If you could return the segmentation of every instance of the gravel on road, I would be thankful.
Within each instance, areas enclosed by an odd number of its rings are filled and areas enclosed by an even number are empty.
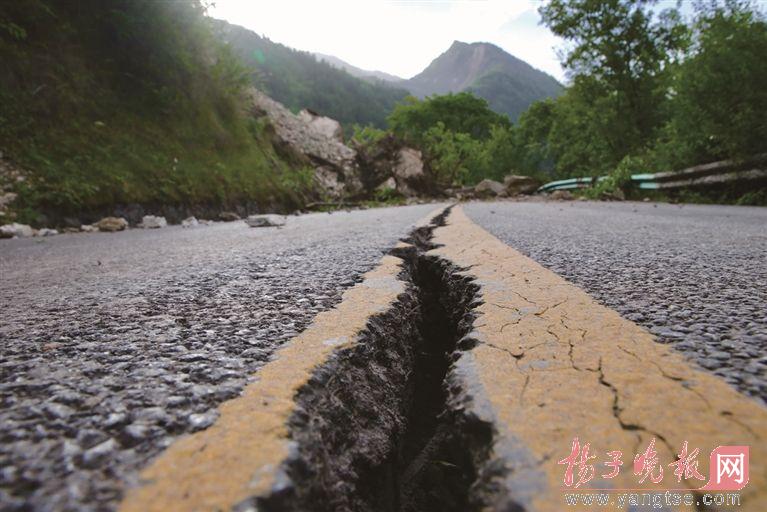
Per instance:
[[[652,332],[660,342],[668,343],[704,368],[723,378],[742,392],[764,401],[767,397],[767,208],[622,202],[505,202],[468,203],[464,209],[470,217],[509,245],[584,289],[596,299]]]
[[[135,482],[137,471],[178,436],[209,426],[217,418],[216,405],[237,395],[278,346],[305,328],[316,314],[337,304],[343,291],[359,280],[417,221],[436,208],[435,204],[416,206],[288,217],[284,228],[249,228],[243,221],[184,229],[180,227],[112,233],[79,234],[39,239],[0,241],[0,510],[108,510],[114,508],[125,484]]]

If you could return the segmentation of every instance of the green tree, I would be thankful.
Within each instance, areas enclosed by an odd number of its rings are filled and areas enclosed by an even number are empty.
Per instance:
[[[510,167],[523,174],[533,175],[541,173],[550,175],[554,169],[554,161],[549,138],[555,117],[556,101],[550,99],[534,103],[521,115],[513,131],[512,149],[511,154],[507,158],[510,162]],[[499,148],[499,152],[505,149]]]
[[[357,124],[352,126],[353,130],[353,133],[350,140],[359,145],[370,146],[375,144],[385,138],[387,132],[369,125],[363,127]]]
[[[625,155],[626,149],[617,147],[614,143],[616,139],[610,135],[611,129],[614,125],[614,95],[605,94],[603,84],[597,80],[586,76],[581,76],[556,103],[553,109],[551,128],[548,141],[550,153],[556,161],[555,170],[558,177],[587,176],[603,174],[619,163]]]
[[[748,157],[767,151],[767,124],[764,117],[767,110],[767,25],[763,16],[753,10],[748,2],[730,1],[723,5],[705,5],[700,7],[695,23],[695,39],[692,54],[680,67],[676,80],[673,85],[672,118],[667,129],[668,143],[672,144],[682,159],[677,165],[686,165],[726,158]]]
[[[445,130],[455,133],[462,133],[476,139],[483,140],[489,137],[493,126],[509,127],[511,124],[507,116],[498,114],[490,109],[486,100],[477,97],[470,93],[462,93],[428,97],[422,101],[412,96],[407,98],[405,102],[398,104],[387,119],[390,130],[396,135],[412,144],[420,145],[424,139],[424,135],[429,129],[441,122]]]
[[[424,132],[422,146],[426,156],[426,161],[434,176],[437,183],[442,186],[463,185],[470,181],[471,170],[481,167],[480,159],[482,155],[481,142],[462,132],[455,132],[447,129],[443,122],[439,121]]]
[[[682,56],[688,40],[688,32],[676,9],[667,9],[655,16],[650,8],[657,0],[552,0],[540,8],[543,21],[553,32],[567,40],[571,46],[563,61],[576,87],[570,94],[569,102],[584,101],[586,110],[597,106],[605,111],[598,116],[601,123],[587,131],[607,140],[610,155],[605,155],[611,163],[617,163],[626,155],[646,145],[663,121],[664,72]]]

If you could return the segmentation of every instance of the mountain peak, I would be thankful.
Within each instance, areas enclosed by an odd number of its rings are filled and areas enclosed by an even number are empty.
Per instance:
[[[554,78],[512,55],[492,43],[484,42],[467,43],[455,40],[449,48],[432,62],[424,71],[402,84],[415,95],[421,97],[429,95],[469,91],[486,99],[494,110],[507,114],[514,120],[534,101],[558,95],[563,88]]]
[[[332,66],[346,71],[353,76],[370,81],[379,81],[395,83],[403,81],[404,79],[391,74],[376,70],[369,70],[358,68],[339,58],[334,56],[315,52],[314,55],[319,60],[323,60]]]
[[[478,41],[469,43],[456,40],[452,43],[451,48],[456,47],[470,47],[487,46],[496,48],[501,49],[493,44],[489,42],[482,41]]]

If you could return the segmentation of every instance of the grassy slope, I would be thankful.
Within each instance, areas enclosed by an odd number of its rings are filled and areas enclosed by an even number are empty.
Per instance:
[[[233,60],[214,43],[201,10],[192,2],[113,2],[32,0],[0,8],[0,59],[8,71],[0,75],[0,149],[31,173],[19,190],[20,196],[15,205],[20,221],[34,221],[38,212],[59,215],[103,209],[118,203],[167,204],[228,204],[251,201],[289,206],[300,203],[312,177],[298,162],[288,162],[275,151],[267,128],[243,113],[238,105],[238,95],[244,82]]]

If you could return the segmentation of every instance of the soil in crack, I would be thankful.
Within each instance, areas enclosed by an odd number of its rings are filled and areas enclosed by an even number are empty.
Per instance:
[[[399,511],[441,510],[469,510],[468,490],[475,478],[471,460],[456,431],[455,422],[446,408],[447,394],[445,380],[450,364],[450,358],[460,337],[458,325],[460,318],[454,304],[448,304],[451,295],[445,270],[436,260],[430,260],[421,255],[417,259],[413,271],[413,280],[418,291],[421,313],[418,329],[420,336],[415,351],[412,401],[406,434],[401,447],[398,476]]]
[[[492,435],[488,426],[463,417],[460,411],[447,405],[450,400],[447,382],[457,342],[466,332],[477,287],[467,279],[456,275],[458,270],[442,260],[424,254],[430,247],[431,232],[445,216],[436,218],[431,228],[417,230],[411,237],[412,246],[395,252],[406,262],[400,278],[407,282],[407,291],[400,296],[390,309],[371,318],[354,346],[334,353],[330,360],[315,370],[310,380],[296,395],[297,409],[289,422],[290,436],[295,446],[294,454],[281,466],[287,479],[267,496],[257,497],[241,505],[265,511],[301,510],[406,512],[417,511],[466,511],[480,508],[472,500],[470,491],[477,478],[477,466],[483,463]]]

